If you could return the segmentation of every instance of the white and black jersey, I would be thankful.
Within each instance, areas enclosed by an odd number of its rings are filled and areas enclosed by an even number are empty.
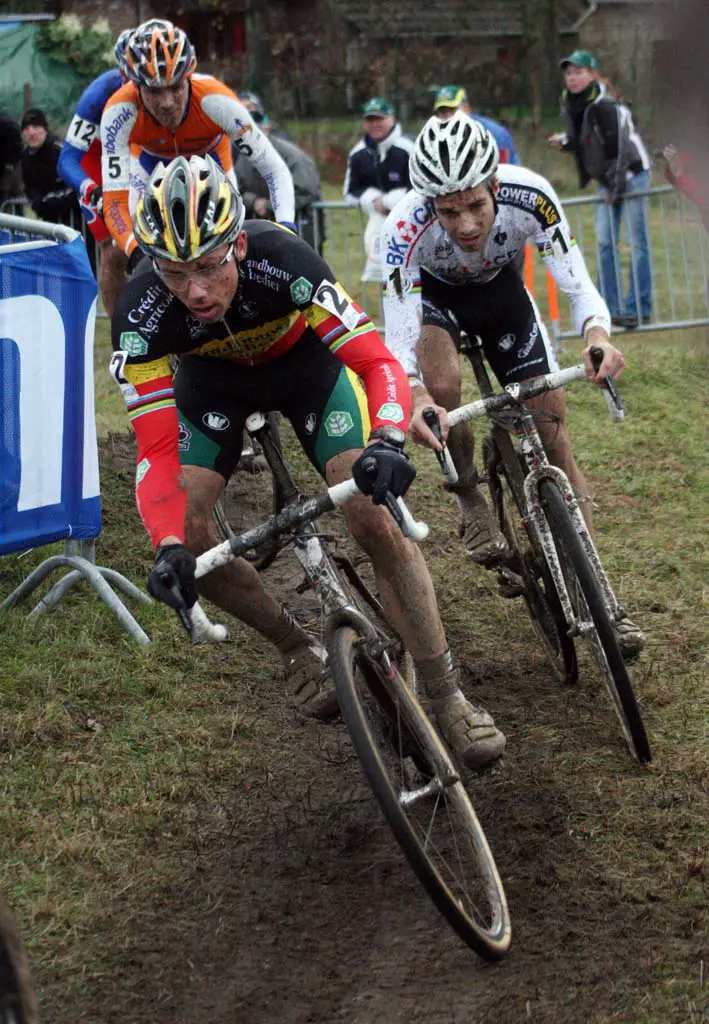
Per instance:
[[[535,303],[511,265],[529,242],[535,245],[558,286],[568,297],[576,330],[581,334],[590,321],[611,333],[608,308],[592,281],[554,189],[545,178],[525,168],[501,164],[498,174],[497,213],[489,236],[481,252],[468,253],[455,244],[439,223],[432,201],[411,192],[389,213],[382,235],[382,258],[386,289],[384,304],[387,346],[400,361],[411,378],[417,378],[415,350],[422,323],[444,324],[453,333],[452,324],[457,322],[462,329],[482,337],[485,350],[498,377],[505,383],[556,368],[556,360]]]

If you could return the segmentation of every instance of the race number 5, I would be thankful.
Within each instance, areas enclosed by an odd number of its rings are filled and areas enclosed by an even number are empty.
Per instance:
[[[108,157],[108,174],[109,178],[114,179],[118,178],[121,173],[121,157],[116,155],[112,155]]]

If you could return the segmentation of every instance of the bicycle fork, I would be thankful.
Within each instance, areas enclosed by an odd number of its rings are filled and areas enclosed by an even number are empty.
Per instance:
[[[605,606],[614,623],[626,617],[625,609],[619,604],[612,589],[568,478],[562,470],[549,464],[545,464],[531,468],[524,481],[524,488],[529,520],[539,540],[569,628],[569,635],[584,637],[595,630],[594,623],[580,620],[572,605],[558,552],[540,499],[540,482],[546,478],[554,482],[564,498],[567,509],[601,587]]]

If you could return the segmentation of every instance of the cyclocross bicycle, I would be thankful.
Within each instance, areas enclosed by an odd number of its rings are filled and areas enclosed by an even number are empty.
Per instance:
[[[534,380],[508,385],[502,393],[495,393],[482,360],[481,344],[469,338],[461,350],[471,360],[482,398],[448,413],[449,425],[487,416],[492,427],[483,444],[484,475],[498,522],[511,550],[511,557],[497,569],[509,596],[523,596],[535,631],[558,678],[573,683],[579,676],[574,639],[580,637],[588,646],[611,697],[631,753],[639,763],[649,763],[652,757],[648,738],[614,626],[627,616],[614,594],[568,478],[562,470],[550,464],[535,422],[541,412],[524,407],[525,401],[586,377],[583,365],[552,372]],[[604,391],[613,419],[623,418],[622,402],[611,378]],[[454,484],[459,477],[446,449],[438,454],[445,479]],[[440,436],[440,428],[433,408],[424,412],[427,424]],[[590,353],[595,370],[601,365],[603,351],[593,348]]]
[[[315,498],[305,498],[298,490],[263,414],[249,416],[246,428],[260,445],[286,500],[285,507],[264,522],[220,544],[198,558],[196,576],[202,576],[233,559],[275,540],[280,547],[291,545],[321,606],[330,670],[345,723],[366,776],[403,851],[422,885],[450,925],[474,951],[490,961],[501,957],[510,946],[511,928],[505,893],[489,846],[455,762],[420,704],[411,660],[383,620],[383,608],[346,555],[329,547],[329,539],[316,532],[314,520],[360,493],[352,479],[338,484]],[[210,623],[198,602],[188,613],[184,607],[178,612],[194,641],[221,641],[227,637],[223,626]],[[428,533],[426,525],[415,523],[403,502],[389,498],[388,508],[405,533],[418,541]]]

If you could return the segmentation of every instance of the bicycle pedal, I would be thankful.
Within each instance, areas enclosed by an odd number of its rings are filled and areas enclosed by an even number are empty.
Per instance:
[[[499,588],[500,596],[507,598],[513,598],[521,596],[525,593],[525,586],[522,577],[507,567],[498,568],[497,584]]]
[[[309,580],[306,576],[301,583],[297,585],[295,589],[295,593],[301,595],[307,592],[311,589],[311,585]]]

